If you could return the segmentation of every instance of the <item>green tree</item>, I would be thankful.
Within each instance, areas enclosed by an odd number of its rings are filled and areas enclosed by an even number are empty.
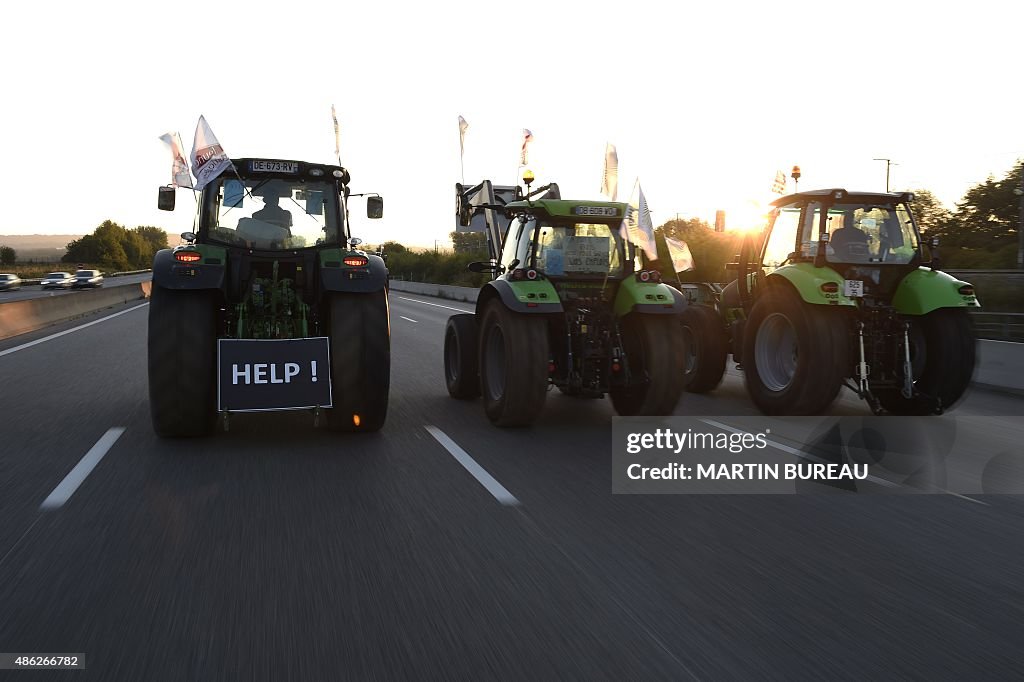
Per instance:
[[[953,216],[953,212],[945,208],[931,191],[923,189],[917,189],[913,191],[914,198],[911,204],[911,209],[918,226],[923,233],[930,234],[946,229]]]
[[[407,250],[405,246],[395,241],[387,241],[380,246],[381,252],[389,255],[406,252]]]
[[[17,255],[14,248],[7,246],[0,246],[0,264],[5,265],[14,265],[17,259]]]
[[[724,267],[740,249],[742,237],[738,232],[715,232],[711,224],[696,218],[681,220],[671,220],[656,229],[655,233],[659,256],[657,264],[665,281],[675,281],[676,278],[663,236],[668,236],[687,243],[694,261],[694,269],[678,275],[682,281],[702,281],[725,282],[735,278],[735,274],[727,271]]]

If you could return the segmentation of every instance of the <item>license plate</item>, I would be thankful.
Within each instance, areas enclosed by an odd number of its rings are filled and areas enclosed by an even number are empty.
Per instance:
[[[299,171],[297,162],[276,161],[268,160],[254,160],[250,162],[250,171],[255,172],[285,173],[292,174],[297,174]]]
[[[332,406],[329,347],[329,340],[326,336],[313,338],[276,340],[224,339],[218,340],[218,410],[235,412],[296,409]]]
[[[614,217],[618,215],[618,209],[614,207],[584,206],[576,206],[573,213],[578,216],[589,216],[610,217]]]
[[[856,298],[857,297],[863,297],[864,293],[863,280],[844,280],[843,296]]]

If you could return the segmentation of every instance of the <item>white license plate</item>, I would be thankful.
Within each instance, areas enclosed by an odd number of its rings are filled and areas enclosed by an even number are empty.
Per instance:
[[[849,297],[863,297],[864,293],[863,280],[845,280],[843,290],[844,296]]]
[[[254,172],[264,172],[287,173],[293,174],[298,173],[298,163],[294,162],[275,161],[267,160],[253,160],[250,164],[250,170]]]
[[[575,215],[580,216],[590,216],[615,217],[618,213],[618,209],[614,207],[584,206],[577,206],[575,209]]]

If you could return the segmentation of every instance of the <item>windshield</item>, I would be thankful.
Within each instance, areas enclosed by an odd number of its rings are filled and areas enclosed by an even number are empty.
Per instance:
[[[287,250],[308,247],[323,243],[338,243],[341,222],[338,215],[337,187],[331,183],[304,181],[300,178],[288,179],[249,178],[243,181],[236,178],[223,178],[203,191],[213,193],[215,203],[211,206],[207,199],[206,207],[209,212],[207,223],[208,236],[212,240],[241,245],[256,249]]]
[[[836,204],[827,208],[827,222],[829,234],[829,242],[826,252],[826,261],[840,263],[869,263],[908,264],[918,251],[918,239],[909,212],[904,206],[859,204]],[[813,204],[809,207],[809,217],[805,222],[801,248],[809,255],[816,254],[821,211],[821,206]]]
[[[62,279],[67,278],[70,276],[68,273],[58,272],[56,273],[51,273],[46,276],[46,278],[53,278]]]
[[[605,275],[618,276],[624,272],[621,254],[621,240],[609,225],[584,223],[566,224],[541,223],[537,231],[536,268],[549,276]]]
[[[90,278],[94,276],[94,271],[83,270],[76,273],[76,277],[83,277]]]

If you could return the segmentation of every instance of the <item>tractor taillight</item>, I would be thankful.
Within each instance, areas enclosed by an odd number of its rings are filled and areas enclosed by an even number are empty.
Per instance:
[[[616,358],[612,360],[611,366],[611,370],[613,373],[617,373],[621,371],[621,365],[618,359]]]
[[[187,263],[194,263],[199,261],[203,256],[198,252],[192,251],[178,251],[174,256],[176,261]]]
[[[973,285],[964,285],[959,288],[958,291],[961,295],[967,296],[971,296],[975,295],[975,291]]]
[[[834,282],[826,282],[820,285],[820,290],[824,293],[828,293],[833,294],[838,292],[839,288],[838,283]]]
[[[364,256],[355,255],[346,256],[343,260],[344,264],[351,267],[365,267],[368,263],[368,259]]]
[[[555,372],[556,366],[554,362],[549,360],[548,365],[548,373],[551,374]]]
[[[526,278],[532,281],[537,279],[538,275],[537,271],[533,269],[526,270]]]
[[[641,271],[639,274],[639,280],[642,282],[649,282],[650,280],[650,273],[647,271]]]

